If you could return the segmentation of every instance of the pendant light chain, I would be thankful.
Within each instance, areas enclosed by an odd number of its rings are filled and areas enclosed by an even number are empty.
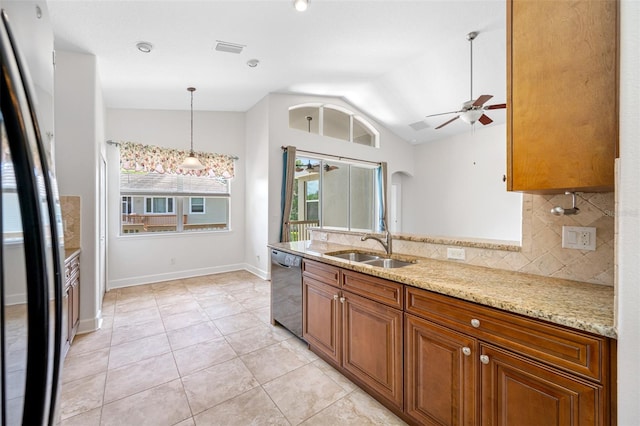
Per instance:
[[[193,93],[196,89],[192,87],[191,87],[187,89],[190,91],[191,95],[191,116],[190,123],[191,127],[190,140],[191,142],[190,147],[191,147],[190,151],[192,156],[194,155],[193,144]]]

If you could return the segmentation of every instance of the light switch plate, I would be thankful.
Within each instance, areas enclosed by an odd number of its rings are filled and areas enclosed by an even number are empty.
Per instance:
[[[562,247],[565,248],[585,250],[596,251],[596,227],[585,227],[563,226],[562,239]]]

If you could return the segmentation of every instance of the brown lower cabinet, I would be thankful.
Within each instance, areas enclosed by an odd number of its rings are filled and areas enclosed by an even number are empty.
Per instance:
[[[398,410],[403,410],[403,361],[402,357],[403,337],[402,311],[371,299],[343,290],[339,287],[305,276],[303,271],[303,336],[313,350],[359,384]],[[368,277],[363,276],[364,286],[370,286],[372,282]],[[352,275],[351,280],[358,279]]]
[[[63,301],[64,305],[63,309],[66,314],[66,328],[64,331],[66,337],[64,345],[63,352],[66,354],[74,338],[78,328],[79,322],[79,305],[80,261],[80,253],[76,252],[70,257],[65,260],[65,266],[64,299]]]
[[[424,425],[461,425],[574,426],[615,424],[612,400],[615,377],[614,340],[567,328],[393,282],[312,261],[314,274],[303,275],[303,336],[313,350],[409,423]],[[319,269],[325,268],[327,279],[318,274]]]

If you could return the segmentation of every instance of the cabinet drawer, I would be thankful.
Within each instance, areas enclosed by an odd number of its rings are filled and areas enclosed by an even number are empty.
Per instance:
[[[79,256],[75,256],[72,258],[66,260],[65,265],[65,284],[68,285],[73,276],[78,274],[80,265],[80,261]]]
[[[450,297],[407,286],[406,291],[406,311],[441,324],[469,334],[487,342],[491,342],[513,351],[577,374],[601,381],[607,380],[603,375],[603,363],[608,363],[608,343],[606,339],[532,319],[467,302]]]
[[[340,287],[340,269],[336,267],[313,261],[305,260],[303,262],[303,275],[306,276],[311,277],[319,281],[336,287]]]
[[[345,270],[343,273],[343,279],[342,288],[358,295],[363,296],[375,301],[389,305],[398,309],[403,309],[403,285],[398,283],[355,272]]]

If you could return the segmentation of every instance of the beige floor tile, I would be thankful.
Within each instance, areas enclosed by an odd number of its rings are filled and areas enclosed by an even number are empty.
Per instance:
[[[369,425],[374,426],[383,425],[387,426],[398,425],[406,425],[406,423],[389,411],[378,402],[363,391],[359,389],[351,393],[302,423],[302,425],[309,426],[315,425],[319,426],[328,425],[342,425],[365,426]]]
[[[238,302],[229,302],[229,303],[206,307],[205,310],[206,313],[211,320],[219,319],[224,317],[238,314],[246,312],[246,309]]]
[[[140,310],[120,313],[116,313],[114,317],[114,328],[118,328],[123,326],[127,326],[135,324],[145,323],[153,320],[156,321],[161,318],[160,313],[158,307],[154,306],[154,307],[145,308]]]
[[[108,403],[116,400],[170,381],[179,377],[173,356],[173,354],[169,353],[144,360],[115,369],[107,371],[104,402]]]
[[[101,329],[96,331],[88,333],[76,335],[70,348],[67,356],[96,351],[99,349],[107,348],[110,346],[112,338],[112,329]]]
[[[268,307],[264,307],[256,309],[250,311],[264,323],[267,324],[271,324],[271,311],[270,306],[266,306]]]
[[[209,317],[205,313],[201,311],[188,311],[167,316],[163,318],[163,322],[166,330],[169,331],[183,328],[200,323],[209,321]]]
[[[266,296],[268,298],[270,294],[267,287],[263,288],[251,288],[237,293],[233,293],[233,297],[240,302],[256,298],[262,298]]]
[[[270,296],[260,296],[241,301],[240,304],[248,310],[250,310],[268,307],[270,306]]]
[[[119,314],[137,311],[142,309],[155,308],[157,307],[156,302],[154,298],[147,295],[141,295],[131,300],[119,301],[115,302],[115,314]]]
[[[195,426],[195,422],[192,416],[189,418],[184,420],[174,425],[175,426]]]
[[[312,361],[319,359],[317,355],[308,348],[308,344],[304,341],[296,337],[291,337],[286,340],[291,346],[295,350],[306,358]]]
[[[351,392],[359,388],[358,386],[336,370],[334,367],[327,363],[319,358],[312,363],[347,392]]]
[[[178,303],[187,303],[194,300],[194,296],[185,289],[186,293],[176,295],[172,295],[164,293],[155,296],[156,301],[157,305],[161,307],[166,305],[170,305]]]
[[[187,284],[187,288],[191,294],[195,297],[200,297],[213,296],[221,294],[226,294],[223,288],[218,288],[217,286],[206,283],[194,283],[192,284]]]
[[[224,426],[247,425],[278,425],[289,426],[290,424],[273,402],[261,387],[256,387],[230,400],[224,402],[195,416],[195,421],[197,426],[204,425],[217,425]]]
[[[183,377],[197,371],[232,359],[237,357],[236,353],[224,338],[220,337],[215,339],[200,343],[173,352],[175,360],[181,376]]]
[[[125,324],[113,329],[113,336],[111,342],[113,346],[155,335],[165,333],[164,325],[160,319],[153,319],[141,323]]]
[[[260,323],[258,318],[250,312],[244,312],[239,314],[220,318],[213,321],[215,325],[223,335],[225,335],[244,330],[254,327]]]
[[[257,381],[246,367],[238,358],[222,363],[182,378],[183,383],[193,414],[197,414],[247,391],[259,385]]]
[[[66,383],[62,386],[60,410],[61,415],[61,419],[66,419],[102,406],[105,387],[105,381],[106,373],[101,373],[96,375],[87,377]]]
[[[180,379],[169,382],[111,403],[105,404],[103,408],[101,426],[123,426],[123,419],[126,419],[126,424],[140,426],[146,425],[151,426],[173,425],[191,417],[191,411]]]
[[[221,292],[214,294],[198,294],[194,297],[202,308],[207,308],[215,306],[225,305],[231,303],[238,301],[231,295],[227,293],[222,290],[218,290]]]
[[[110,348],[105,348],[92,352],[81,353],[76,355],[68,355],[65,360],[62,372],[62,383],[76,380],[85,377],[95,375],[102,372],[106,372],[109,358]]]
[[[287,340],[279,343],[263,348],[242,356],[241,358],[247,367],[261,384],[268,382],[289,372],[308,364],[310,361],[295,350]]]
[[[100,421],[102,409],[102,406],[77,415],[63,420],[60,422],[60,426],[100,426]]]
[[[206,322],[203,322],[183,328],[172,330],[167,333],[171,346],[174,351],[180,349],[217,338],[222,336],[219,330],[210,320]]]
[[[309,364],[284,375],[262,386],[278,407],[292,424],[297,424],[310,417],[332,404],[347,394],[344,390],[314,365]]]
[[[171,352],[171,348],[166,334],[162,333],[157,335],[143,338],[111,347],[111,351],[109,356],[108,369],[114,369],[129,364],[159,355]]]
[[[101,321],[100,329],[111,329],[113,328],[114,314],[106,315],[103,312],[102,319],[102,323]]]
[[[189,300],[184,302],[178,303],[174,303],[160,306],[160,312],[162,317],[164,318],[171,315],[188,312],[198,311],[202,311],[201,307],[195,299],[191,298]]]
[[[263,324],[259,324],[255,327],[224,336],[238,354],[243,355],[276,343],[286,339],[288,336],[280,334],[272,327]]]

